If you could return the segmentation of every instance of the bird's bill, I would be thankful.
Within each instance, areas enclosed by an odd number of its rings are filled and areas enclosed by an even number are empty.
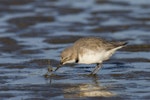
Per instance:
[[[59,65],[58,65],[56,69],[53,71],[56,71],[63,65],[61,64]]]
[[[54,71],[57,71],[60,67],[59,65]]]

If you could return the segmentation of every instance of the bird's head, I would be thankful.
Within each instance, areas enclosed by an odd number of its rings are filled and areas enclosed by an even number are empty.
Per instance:
[[[69,47],[65,49],[64,49],[61,54],[61,58],[59,66],[55,69],[55,71],[59,69],[62,65],[69,63],[74,63],[76,59],[75,60],[75,55],[73,53],[73,47]]]

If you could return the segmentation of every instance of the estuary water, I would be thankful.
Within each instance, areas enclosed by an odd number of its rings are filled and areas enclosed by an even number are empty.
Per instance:
[[[150,0],[0,0],[0,100],[73,100],[137,100],[150,100]],[[101,37],[109,40],[124,41],[128,41],[128,46],[118,51],[112,56],[110,60],[105,62],[102,69],[101,69],[96,76],[91,77],[87,76],[91,72],[95,66],[94,64],[90,65],[72,64],[65,65],[56,72],[55,75],[49,78],[45,78],[44,75],[47,71],[47,67],[51,65],[54,69],[59,64],[61,51],[65,48],[69,46],[77,39],[89,36]]]

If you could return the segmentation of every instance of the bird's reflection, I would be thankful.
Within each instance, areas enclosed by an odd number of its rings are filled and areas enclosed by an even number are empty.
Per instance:
[[[69,89],[64,89],[65,94],[64,95],[65,98],[71,98],[86,97],[110,97],[115,96],[115,94],[107,90],[102,87],[99,87],[92,84],[81,84],[83,85],[79,85],[78,87],[67,88]]]
[[[88,78],[89,80],[89,78],[93,81],[90,83],[82,83],[84,84],[80,83],[82,84],[76,83],[78,84],[74,83],[76,84],[71,84],[71,87],[69,84],[66,88],[66,86],[62,88],[63,92],[64,98],[73,98],[88,97],[111,97],[116,96],[116,94],[108,90],[108,87],[102,86],[101,86],[99,81],[99,77],[95,76],[90,77],[88,76],[83,76],[84,78]],[[50,77],[50,84],[54,84],[52,86],[56,85],[55,84],[54,81],[53,83]],[[67,82],[66,84],[68,84]],[[54,80],[54,77],[53,78]]]
[[[117,95],[113,93],[106,89],[108,88],[101,86],[100,85],[100,84],[97,79],[99,78],[97,76],[93,76],[95,77],[92,77],[92,81],[93,80],[91,84],[79,84],[78,86],[70,87],[66,89],[64,89],[64,97],[67,98],[72,98],[87,97],[111,97]]]

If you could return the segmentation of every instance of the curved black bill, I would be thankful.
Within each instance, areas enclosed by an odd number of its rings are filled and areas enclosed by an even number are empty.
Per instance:
[[[56,69],[55,68],[54,72],[58,70],[62,65],[60,65],[62,64],[58,65]]]

